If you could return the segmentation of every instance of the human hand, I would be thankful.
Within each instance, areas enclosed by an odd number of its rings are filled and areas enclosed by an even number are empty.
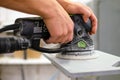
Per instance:
[[[69,0],[57,0],[62,6],[69,14],[82,14],[83,16],[84,21],[87,22],[88,18],[92,21],[92,28],[91,32],[88,33],[92,34],[95,34],[97,30],[97,19],[95,15],[91,9],[87,6],[81,3],[78,3],[72,2]]]
[[[59,43],[63,44],[61,43],[66,43],[70,42],[73,38],[73,31],[74,25],[71,19],[68,14],[64,11],[60,10],[59,14],[53,16],[49,18],[44,18],[44,21],[50,33],[50,38],[47,40],[45,41],[48,43],[52,43],[50,42],[55,43]]]
[[[53,6],[57,9],[52,13],[50,13],[48,14],[52,16],[47,17],[43,17],[43,19],[50,34],[50,38],[47,40],[45,41],[48,43],[62,43],[60,44],[65,43],[66,43],[70,42],[73,38],[73,32],[74,24],[69,15],[63,8],[59,3],[55,6],[55,5]]]
[[[38,15],[42,17],[47,27],[50,34],[50,38],[47,40],[45,41],[48,43],[66,43],[72,40],[73,38],[73,31],[74,25],[68,14],[60,4],[55,0],[0,0],[0,6],[12,9],[23,12],[33,14]]]
[[[25,0],[29,2],[29,6],[28,7],[35,11],[38,15],[40,15],[43,19],[50,34],[50,38],[45,41],[48,43],[66,43],[70,42],[73,38],[73,32],[74,24],[70,17],[69,16],[69,15],[59,3],[55,0],[45,0],[47,1],[41,0],[36,0],[38,1],[32,0]],[[40,7],[42,8],[39,8]]]

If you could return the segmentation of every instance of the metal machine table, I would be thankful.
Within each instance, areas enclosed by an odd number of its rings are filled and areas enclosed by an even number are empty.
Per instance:
[[[44,53],[45,56],[51,61],[53,65],[61,71],[67,76],[71,78],[71,80],[80,80],[78,79],[84,80],[80,78],[82,78],[87,77],[92,79],[88,79],[90,80],[94,80],[92,78],[95,78],[96,76],[111,75],[120,74],[120,57],[115,56],[104,52],[98,51],[97,50],[95,51],[99,56],[99,57],[95,59],[85,60],[68,60],[56,58],[55,54],[50,54]]]

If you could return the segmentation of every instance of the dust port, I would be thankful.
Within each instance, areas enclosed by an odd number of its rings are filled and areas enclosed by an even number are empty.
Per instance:
[[[115,67],[120,67],[120,61],[117,62],[111,66]]]

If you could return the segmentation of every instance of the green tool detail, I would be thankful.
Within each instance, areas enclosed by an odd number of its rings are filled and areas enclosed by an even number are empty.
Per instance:
[[[87,45],[86,44],[84,41],[79,41],[78,43],[78,47],[82,48],[86,48]]]

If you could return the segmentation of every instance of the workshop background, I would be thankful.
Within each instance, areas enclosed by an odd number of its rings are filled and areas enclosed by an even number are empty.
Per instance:
[[[27,60],[25,63],[18,60],[18,62],[16,58],[21,58],[22,60],[22,52],[16,52],[9,55],[5,54],[6,55],[0,55],[0,80],[70,80],[70,78],[69,78],[62,73],[53,66],[50,61],[45,58],[42,54],[39,54],[39,52],[34,52],[30,50],[29,51],[28,53],[29,59],[28,63]],[[112,54],[119,56],[120,56],[120,18],[120,5],[119,7],[120,0],[74,0],[72,1],[81,2],[91,7],[96,15],[98,19],[98,29],[97,34],[93,35],[92,37],[94,41],[95,47],[95,49],[99,50]],[[2,27],[5,25],[9,24],[14,23],[14,20],[19,17],[24,17],[37,16],[35,15],[31,15],[19,12],[6,9],[0,7],[0,27]],[[101,76],[96,79],[97,80],[120,80],[120,75],[114,75],[110,76]],[[10,59],[13,58],[14,56],[14,63],[12,60],[10,63]],[[32,58],[34,59],[31,63],[29,62]],[[18,64],[28,64],[26,65],[16,65]],[[2,36],[6,35],[7,34],[2,34]],[[7,64],[3,66],[2,64]],[[40,45],[44,45],[44,42],[43,44]],[[37,54],[32,54],[35,53]],[[9,31],[8,33],[10,33]],[[35,65],[36,64],[38,65]]]

